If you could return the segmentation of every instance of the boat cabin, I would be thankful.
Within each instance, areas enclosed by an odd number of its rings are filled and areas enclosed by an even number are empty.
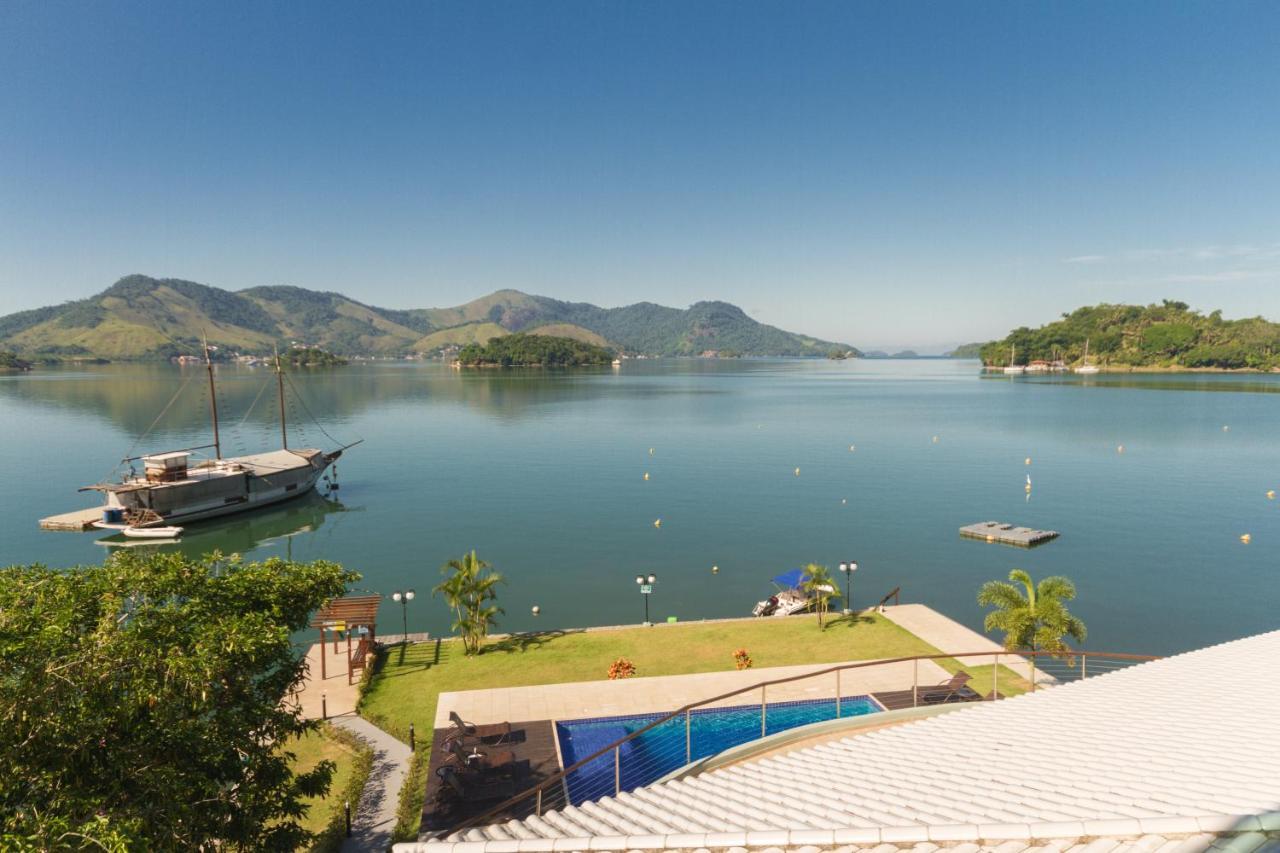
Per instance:
[[[146,481],[150,483],[167,483],[185,480],[188,474],[189,452],[179,451],[143,457]]]

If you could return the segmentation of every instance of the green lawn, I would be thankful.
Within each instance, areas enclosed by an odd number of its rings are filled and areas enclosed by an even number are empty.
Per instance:
[[[346,797],[352,794],[352,776],[362,769],[367,777],[367,758],[360,755],[355,747],[327,726],[306,734],[290,743],[288,750],[295,755],[292,765],[295,772],[302,773],[314,769],[323,759],[333,761],[336,766],[327,795],[322,797],[305,798],[303,802],[309,806],[306,815],[299,823],[308,831],[321,836],[341,814]],[[326,849],[329,845],[322,843],[333,839],[323,839],[317,849]]]
[[[734,649],[747,648],[756,668],[799,664],[934,654],[938,651],[880,615],[862,615],[856,621],[839,617],[829,620],[825,630],[819,630],[814,616],[641,627],[604,631],[572,631],[522,635],[491,643],[480,656],[466,658],[459,643],[449,641],[391,648],[361,699],[360,714],[407,742],[409,722],[414,722],[419,736],[429,736],[439,692],[606,679],[609,665],[620,656],[632,660],[640,677],[732,670]]]

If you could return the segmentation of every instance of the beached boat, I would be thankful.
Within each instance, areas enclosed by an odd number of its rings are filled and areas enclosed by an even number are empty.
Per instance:
[[[759,601],[752,610],[752,616],[786,616],[807,611],[815,604],[816,598],[802,589],[803,580],[805,573],[803,569],[795,569],[771,579],[778,591],[766,599]],[[829,588],[827,592],[835,592],[834,588]]]
[[[1089,363],[1089,339],[1087,338],[1085,343],[1083,356],[1082,360],[1083,362],[1081,366],[1075,368],[1075,373],[1080,374],[1098,374],[1099,368],[1095,365]]]
[[[254,510],[310,493],[324,473],[351,445],[331,451],[288,448],[285,418],[284,378],[277,355],[276,364],[282,447],[276,450],[236,457],[222,457],[218,422],[216,390],[212,365],[207,346],[204,355],[208,374],[213,444],[125,458],[122,462],[130,471],[118,481],[94,484],[80,489],[104,494],[103,519],[93,526],[137,536],[157,537],[137,532]],[[213,449],[213,459],[192,460],[197,451]],[[142,463],[142,472],[135,470],[138,462]]]

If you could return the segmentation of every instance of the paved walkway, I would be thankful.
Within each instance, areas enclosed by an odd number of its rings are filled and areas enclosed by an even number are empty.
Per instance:
[[[904,604],[884,607],[881,612],[887,618],[907,631],[944,652],[951,653],[979,652],[990,651],[994,655],[990,659],[983,657],[971,657],[960,659],[962,663],[968,663],[974,666],[995,664],[995,654],[1000,653],[999,663],[1029,680],[1031,672],[1030,664],[1024,659],[1011,654],[1002,646],[988,637],[978,633],[922,604]],[[1048,683],[1056,680],[1051,676],[1038,669],[1036,683]]]
[[[411,754],[408,746],[354,713],[331,719],[332,723],[354,733],[374,749],[373,767],[353,817],[352,836],[344,840],[342,851],[346,853],[382,853],[390,848],[396,821],[400,792],[406,777]]]
[[[328,644],[325,654],[325,678],[321,680],[321,644],[317,643],[311,646],[306,656],[308,671],[302,688],[297,695],[305,719],[320,719],[325,706],[329,717],[354,714],[359,695],[358,690],[359,670],[355,674],[354,683],[348,684],[345,644],[340,643],[338,655],[333,654],[333,643]]]
[[[435,729],[449,726],[449,711],[455,711],[465,720],[479,724],[532,719],[564,720],[672,711],[684,705],[763,682],[820,671],[838,664],[818,664],[670,676],[632,678],[614,681],[605,680],[442,693],[437,702]],[[916,677],[921,687],[935,685],[949,679],[949,674],[932,661],[920,661],[918,669],[910,662],[867,667],[840,673],[840,693],[843,698],[883,691],[910,690]],[[768,702],[831,698],[835,696],[836,678],[834,674],[767,688]],[[759,690],[740,694],[720,702],[715,706],[738,706],[760,702]]]

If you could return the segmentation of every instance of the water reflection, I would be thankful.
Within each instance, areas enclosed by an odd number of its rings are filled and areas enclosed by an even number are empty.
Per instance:
[[[97,540],[98,544],[114,549],[123,547],[149,549],[159,552],[176,552],[195,559],[218,550],[224,553],[247,553],[261,548],[282,547],[283,551],[279,556],[291,557],[292,538],[297,535],[318,532],[332,514],[361,510],[350,510],[338,501],[326,498],[315,492],[306,495],[278,506],[188,525],[179,539],[170,541],[138,540],[115,534]]]

